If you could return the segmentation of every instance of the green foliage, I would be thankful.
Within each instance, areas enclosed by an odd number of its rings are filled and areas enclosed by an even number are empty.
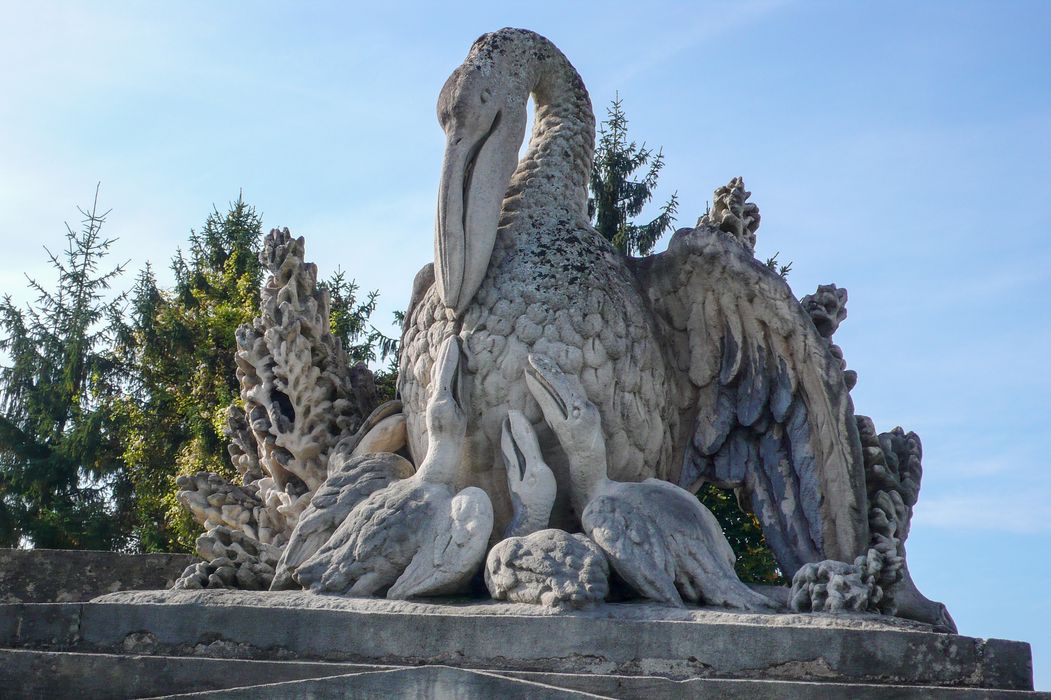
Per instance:
[[[191,549],[200,528],[175,500],[176,476],[206,470],[235,480],[224,437],[226,407],[240,400],[235,360],[237,328],[259,315],[260,289],[265,272],[259,259],[262,226],[260,217],[240,196],[224,214],[214,209],[200,229],[191,231],[186,252],[179,251],[172,261],[174,288],[162,289],[149,262],[139,274],[130,292],[106,301],[107,291],[124,266],[100,273],[99,268],[113,241],[100,236],[106,213],[98,213],[97,200],[79,232],[68,230],[66,251],[61,257],[48,253],[59,278],[54,291],[30,279],[38,301],[21,310],[6,296],[0,304],[0,352],[10,363],[0,368],[0,546],[23,546],[174,551]],[[347,350],[351,363],[391,360],[387,369],[375,375],[383,398],[394,398],[397,342],[370,324],[379,292],[357,301],[358,286],[339,270],[320,286],[329,292],[331,303],[331,329]]]
[[[698,495],[700,502],[713,513],[723,527],[724,532],[737,558],[735,568],[739,578],[746,583],[755,583],[779,585],[787,585],[766,543],[761,528],[755,516],[742,510],[733,491],[721,489],[712,484],[705,484]]]
[[[225,411],[231,403],[240,403],[235,357],[237,328],[260,315],[260,287],[266,273],[258,257],[262,246],[262,223],[254,208],[239,197],[224,214],[215,209],[200,230],[191,231],[187,253],[179,252],[171,262],[176,281],[172,290],[160,290],[150,265],[141,272],[132,291],[129,317],[120,348],[130,369],[127,394],[123,398],[125,460],[135,489],[137,532],[142,548],[148,551],[191,549],[200,528],[174,499],[176,477],[207,470],[233,480],[237,477],[226,448]],[[382,360],[397,352],[397,341],[380,333],[370,322],[379,294],[371,291],[363,302],[357,300],[358,286],[340,270],[318,285],[329,293],[331,332],[340,339],[351,363]]]
[[[123,368],[108,348],[124,302],[123,294],[108,300],[111,283],[124,272],[124,264],[102,272],[100,266],[113,242],[100,234],[107,213],[98,212],[98,188],[90,211],[80,210],[84,217],[81,229],[75,232],[67,224],[66,249],[60,256],[46,249],[58,279],[53,289],[34,279],[28,280],[37,300],[23,308],[16,307],[7,295],[0,304],[0,349],[9,364],[0,367],[0,547],[31,545],[42,548],[117,549],[128,546],[130,485],[124,474],[118,420],[113,408]]]
[[[646,204],[652,199],[659,175],[664,163],[661,149],[654,155],[644,144],[640,146],[628,139],[627,131],[628,121],[622,109],[622,102],[617,95],[607,112],[607,118],[600,126],[590,184],[589,214],[596,229],[621,252],[630,255],[648,255],[656,243],[673,225],[678,204],[676,193],[660,208],[658,217],[645,224],[633,224],[630,220],[641,213]],[[641,180],[632,179],[634,172],[649,165]]]
[[[397,355],[399,341],[382,333],[371,322],[371,317],[376,308],[379,295],[378,291],[369,292],[363,302],[357,301],[358,285],[352,280],[348,281],[343,271],[337,268],[330,278],[317,284],[320,288],[328,292],[330,301],[330,323],[331,333],[338,338],[347,354],[349,364],[370,363]],[[400,317],[395,313],[395,323],[400,323]]]
[[[120,339],[120,351],[131,370],[121,404],[125,427],[123,441],[129,477],[134,486],[138,540],[146,551],[172,551],[190,548],[200,528],[185,514],[174,498],[176,476],[208,470],[232,479],[237,475],[230,461],[223,432],[226,406],[240,398],[235,361],[235,329],[259,315],[259,291],[264,273],[259,258],[262,222],[256,211],[239,197],[224,214],[215,209],[199,230],[191,231],[188,252],[179,251],[171,263],[176,280],[173,290],[161,290],[149,264],[140,274],[132,291],[129,317]]]
[[[785,264],[780,264],[778,260],[779,251],[765,261],[765,265],[771,270],[778,273],[783,279],[787,279],[792,267],[792,262]]]

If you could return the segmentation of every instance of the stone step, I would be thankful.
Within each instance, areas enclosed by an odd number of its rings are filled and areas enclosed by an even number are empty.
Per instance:
[[[107,551],[34,549],[30,550],[0,548],[0,603],[61,602],[87,601],[104,594],[119,591],[170,588],[186,567],[200,560],[189,554],[156,553],[152,554],[127,554]]]
[[[525,680],[505,677],[495,673],[444,666],[426,666],[378,672],[372,672],[248,687],[205,693],[193,693],[164,696],[153,700],[165,700],[179,698],[214,698],[224,700],[300,700],[307,697],[313,700],[375,700],[381,698],[414,698],[432,700],[577,700],[600,699],[607,697]]]
[[[28,604],[0,606],[0,647],[114,654],[131,657],[219,657],[261,660],[329,662],[402,667],[444,666],[609,697],[704,697],[714,691],[761,697],[774,682],[816,683],[816,692],[827,692],[832,683],[855,685],[869,697],[891,697],[903,687],[953,697],[1002,697],[980,693],[947,695],[939,689],[1032,690],[1031,656],[1028,644],[934,633],[918,625],[879,618],[806,615],[747,615],[700,609],[683,610],[644,604],[607,605],[589,612],[555,614],[532,606],[473,601],[440,604],[317,596],[303,592],[253,593],[241,591],[162,591],[118,594],[79,604]],[[362,677],[323,684],[396,682],[403,667],[380,679]]]
[[[94,700],[120,700],[169,694],[173,692],[208,691],[367,671],[388,670],[390,667],[341,663],[231,659],[42,651],[19,649],[0,649],[0,696],[11,700],[79,697]]]
[[[509,677],[533,680],[560,687],[588,692],[602,697],[619,698],[644,698],[648,700],[699,700],[713,698],[732,700],[779,700],[783,698],[811,698],[815,700],[887,700],[899,698],[929,698],[936,700],[1051,700],[1051,693],[1029,691],[966,687],[947,687],[881,684],[849,684],[843,683],[748,679],[698,678],[679,680],[649,676],[627,676],[592,674],[555,674],[512,672],[500,672]]]
[[[134,698],[204,697],[215,698],[374,698],[378,697],[461,698],[644,698],[648,700],[719,698],[769,700],[788,698],[880,700],[891,698],[931,698],[935,700],[1051,700],[1051,693],[970,688],[700,678],[679,680],[658,677],[499,671],[432,666],[410,668],[322,662],[252,660],[0,649],[0,687],[5,689],[3,696],[12,700],[82,698],[97,700],[124,700]]]

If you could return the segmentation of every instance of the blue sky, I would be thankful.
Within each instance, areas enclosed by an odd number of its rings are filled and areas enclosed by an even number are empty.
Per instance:
[[[242,190],[270,226],[286,226],[307,237],[307,252],[325,275],[339,265],[366,288],[382,291],[381,318],[407,303],[413,274],[431,257],[434,205],[443,139],[433,111],[438,90],[478,34],[507,25],[533,28],[557,43],[581,71],[600,116],[618,90],[635,137],[665,151],[659,199],[678,191],[681,225],[692,225],[716,187],[741,174],[763,212],[757,254],[793,262],[790,282],[799,297],[828,281],[849,288],[849,316],[835,337],[861,379],[853,394],[858,412],[872,416],[881,431],[897,425],[919,432],[925,447],[923,490],[908,545],[913,576],[928,596],[946,602],[964,634],[1026,640],[1033,643],[1038,687],[1051,689],[1051,603],[1044,592],[1051,575],[1051,474],[1047,446],[1051,384],[1051,242],[1051,4],[1043,2],[916,2],[564,3],[388,3],[366,9],[347,3],[28,3],[0,0],[0,206],[4,226],[0,290],[27,300],[22,272],[49,280],[42,245],[57,246],[100,180],[116,255],[136,270],[149,260],[161,269],[215,204],[221,209]]]

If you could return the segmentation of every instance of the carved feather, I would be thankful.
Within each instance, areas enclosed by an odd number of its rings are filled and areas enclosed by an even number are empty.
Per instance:
[[[802,563],[828,558],[850,561],[867,547],[868,537],[863,466],[852,406],[839,367],[785,282],[775,273],[755,261],[751,253],[730,235],[709,226],[677,231],[666,252],[631,265],[663,329],[677,336],[669,346],[688,345],[691,366],[676,381],[680,382],[679,412],[681,429],[680,443],[685,446],[682,471],[668,478],[687,487],[704,478],[725,487],[744,487],[782,570],[789,578]]]

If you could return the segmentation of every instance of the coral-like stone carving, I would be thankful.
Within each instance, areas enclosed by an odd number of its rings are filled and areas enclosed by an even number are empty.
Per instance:
[[[216,474],[205,472],[200,472],[192,476],[180,476],[177,480],[178,490],[176,494],[177,500],[208,530],[218,526],[224,526],[242,531],[254,539],[261,540],[258,530],[259,521],[256,516],[263,508],[263,504],[256,494],[256,490],[252,485],[243,487],[232,484]]]
[[[830,339],[847,316],[846,304],[848,297],[847,289],[839,288],[834,284],[827,285],[820,285],[814,294],[807,295],[800,299],[800,303],[810,316],[820,335],[825,338]]]
[[[197,541],[197,552],[205,561],[188,567],[173,587],[177,589],[232,588],[248,590],[266,590],[271,584],[280,552],[278,547],[259,543],[238,530],[222,526],[216,526],[200,536]]]
[[[730,234],[742,244],[753,255],[757,239],[756,235],[761,219],[758,206],[747,201],[751,194],[745,187],[743,177],[735,177],[726,185],[714,190],[712,204],[708,212],[699,218],[697,226],[711,226]]]
[[[847,316],[846,304],[848,296],[846,288],[839,288],[834,284],[820,285],[814,294],[804,296],[799,303],[809,315],[819,333],[827,342],[829,351],[839,363],[843,372],[844,383],[849,391],[857,384],[857,371],[847,369],[842,349],[832,341],[833,334],[837,331],[840,324]]]
[[[213,473],[179,477],[177,498],[207,530],[198,541],[198,553],[207,561],[180,585],[235,585],[238,579],[224,562],[211,551],[211,543],[229,540],[233,532],[242,549],[268,552],[264,562],[242,566],[242,559],[235,559],[235,573],[247,581],[251,570],[253,586],[269,587],[281,552],[274,549],[287,543],[301,512],[309,505],[312,495],[327,477],[329,456],[343,438],[394,451],[404,446],[404,430],[398,431],[400,403],[387,407],[382,415],[390,420],[378,437],[365,430],[355,433],[379,399],[371,373],[363,364],[349,369],[341,343],[330,334],[328,295],[317,288],[317,267],[303,261],[304,239],[293,239],[286,228],[269,232],[260,258],[272,274],[262,292],[262,315],[237,331],[237,364],[245,410],[233,405],[228,409],[226,431],[231,459],[239,475],[240,484],[233,484]]]
[[[801,612],[876,612],[878,599],[881,591],[874,581],[879,569],[878,557],[862,557],[854,564],[832,560],[806,564],[794,576],[790,603],[794,610]],[[876,572],[864,565],[870,562],[875,566]]]
[[[609,566],[601,549],[583,535],[571,534],[555,529],[545,529],[520,537],[510,537],[501,541],[491,549],[486,561],[485,580],[488,590],[494,599],[542,605],[555,608],[578,609],[590,607],[604,600],[609,592]]]
[[[232,404],[227,409],[224,433],[229,442],[227,448],[232,462],[240,477],[242,484],[251,484],[265,476],[260,465],[257,445],[253,434],[244,411],[240,406]]]
[[[236,356],[246,412],[259,448],[260,461],[267,476],[260,480],[259,489],[265,503],[274,497],[281,502],[279,509],[293,525],[300,512],[309,504],[310,496],[326,478],[328,453],[340,438],[355,431],[362,419],[350,381],[345,353],[338,340],[329,331],[328,295],[317,289],[317,266],[304,262],[304,240],[292,238],[287,229],[274,230],[267,236],[261,258],[272,273],[262,291],[262,315],[249,326],[242,326],[237,333],[238,352]]]
[[[899,603],[903,603],[910,617],[927,621],[942,629],[955,632],[955,624],[943,605],[927,599],[919,593],[908,574],[904,544],[909,532],[913,510],[918,498],[922,473],[922,448],[919,437],[898,427],[887,433],[877,434],[872,420],[865,416],[856,416],[864,454],[871,540],[868,552],[851,563],[828,561],[807,565],[793,578],[792,607],[800,611],[842,611],[875,612],[890,615],[900,614]]]

